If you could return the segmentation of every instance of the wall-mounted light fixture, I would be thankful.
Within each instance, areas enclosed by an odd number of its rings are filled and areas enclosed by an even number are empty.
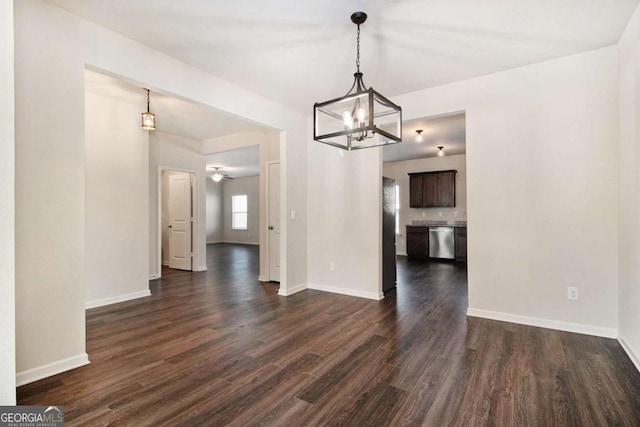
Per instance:
[[[146,88],[147,94],[147,111],[142,114],[142,128],[146,130],[156,130],[155,123],[155,114],[150,112],[150,91]]]
[[[445,156],[445,152],[443,150],[444,147],[443,146],[439,146],[437,147],[439,150],[437,154],[440,158],[441,157]]]
[[[357,44],[356,71],[351,89],[342,97],[314,104],[314,140],[350,151],[354,150],[391,144],[400,142],[402,138],[402,109],[372,88],[367,88],[363,81],[363,75],[360,71],[360,25],[366,21],[368,15],[363,12],[356,12],[351,15],[351,21],[357,25]]]
[[[415,140],[416,143],[421,143],[424,141],[422,133],[424,131],[421,129],[417,130],[416,131],[416,135],[417,133]]]

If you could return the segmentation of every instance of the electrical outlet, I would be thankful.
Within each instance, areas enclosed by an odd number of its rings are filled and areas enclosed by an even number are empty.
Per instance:
[[[454,217],[457,218],[459,217],[459,213],[458,211],[454,211]]]
[[[422,217],[426,217],[426,212],[422,211],[424,212],[421,213]]]
[[[335,270],[335,262],[330,262],[329,265],[329,271],[334,272]]]
[[[578,287],[568,287],[568,293],[567,298],[570,300],[576,301],[579,300],[579,292]]]
[[[443,216],[443,212],[441,211],[439,211],[438,214],[439,217],[442,217]]]

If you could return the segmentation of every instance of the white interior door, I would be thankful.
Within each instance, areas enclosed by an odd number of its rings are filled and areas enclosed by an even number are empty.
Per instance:
[[[280,163],[273,163],[268,165],[268,189],[269,193],[268,208],[268,216],[269,220],[268,229],[269,261],[269,281],[280,282],[280,236],[281,228],[280,205]]]
[[[191,175],[188,173],[183,173],[173,172],[169,177],[169,201],[168,205],[169,217],[169,267],[175,269],[188,270],[192,270],[192,227]]]

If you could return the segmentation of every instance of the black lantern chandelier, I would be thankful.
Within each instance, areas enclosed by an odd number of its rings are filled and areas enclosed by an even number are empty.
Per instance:
[[[351,21],[357,25],[357,46],[356,69],[353,85],[346,95],[329,101],[314,104],[314,140],[350,151],[360,149],[381,146],[400,142],[402,138],[402,109],[372,88],[367,88],[363,81],[363,75],[360,71],[360,25],[366,21],[367,15],[363,12],[356,12],[351,15]]]

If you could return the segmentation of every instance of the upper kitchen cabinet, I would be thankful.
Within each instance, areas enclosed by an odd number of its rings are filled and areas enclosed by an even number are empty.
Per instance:
[[[410,207],[414,208],[437,207],[455,207],[455,180],[456,170],[439,171],[414,173],[409,173],[410,179]]]
[[[423,206],[423,176],[420,174],[410,174],[410,207],[414,208]]]

